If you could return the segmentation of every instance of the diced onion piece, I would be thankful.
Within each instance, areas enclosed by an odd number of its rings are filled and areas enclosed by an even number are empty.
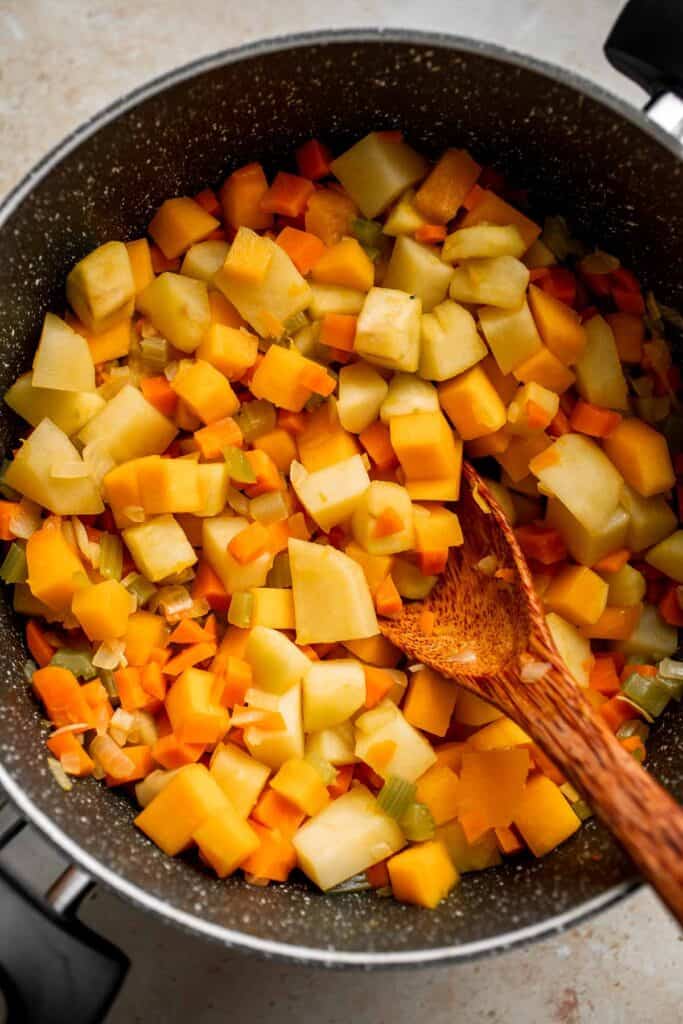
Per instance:
[[[152,772],[143,780],[136,784],[135,789],[136,798],[140,806],[144,808],[155,798],[177,773],[179,769],[172,770],[168,771],[160,769]]]
[[[201,618],[209,613],[210,607],[208,600],[204,598],[198,598],[193,600],[189,608],[179,612],[165,615],[166,621],[170,624],[174,624],[186,619],[192,619]]]
[[[251,624],[253,609],[253,595],[248,591],[238,591],[232,595],[230,605],[228,611],[228,622],[232,625],[242,628],[249,628]]]
[[[123,562],[123,546],[120,538],[114,534],[104,533],[100,539],[99,573],[107,579],[120,580],[121,578]]]
[[[166,379],[170,382],[174,379],[178,372],[180,365],[178,361],[172,361],[165,366],[163,372]]]
[[[235,488],[230,485],[227,495],[227,502],[230,508],[239,515],[248,516],[250,512],[250,500],[243,494]]]
[[[48,755],[47,760],[48,767],[57,783],[63,791],[68,792],[73,788],[73,784],[68,777],[60,761]]]
[[[136,601],[137,607],[143,607],[157,591],[156,586],[139,573],[129,573],[122,581],[123,585],[129,590]]]
[[[88,731],[92,729],[91,725],[82,721],[81,723],[70,723],[60,727],[53,731],[50,735],[50,739],[63,734],[72,733],[77,735]]]
[[[451,663],[464,665],[471,664],[477,661],[477,656],[475,652],[468,649],[456,653],[443,660]]]
[[[415,673],[425,668],[424,664],[420,663],[415,663],[415,664],[407,666],[407,671],[411,673]]]
[[[658,671],[659,675],[666,679],[679,680],[683,680],[683,662],[676,661],[670,658],[665,658],[658,664]]]
[[[337,771],[331,763],[315,752],[310,752],[305,755],[305,759],[316,771],[320,776],[326,786],[331,785],[335,780],[337,775]]]
[[[68,775],[79,775],[81,770],[81,759],[77,753],[64,752],[60,757],[60,764],[64,771]]]
[[[158,733],[154,718],[152,715],[147,712],[138,710],[131,713],[132,720],[131,727],[128,734],[128,742],[132,744],[142,744],[152,746],[158,740]]]
[[[149,607],[152,612],[160,610],[165,617],[189,610],[192,606],[193,600],[187,588],[178,584],[160,587],[149,601]]]
[[[108,733],[114,741],[119,747],[123,747],[128,741],[129,736],[134,724],[133,714],[122,708],[117,708],[109,722]]]
[[[242,728],[254,725],[266,731],[277,731],[285,728],[285,724],[284,719],[280,713],[276,711],[272,711],[255,708],[249,708],[236,705],[233,710],[231,721],[231,726]]]
[[[85,445],[81,454],[89,476],[97,486],[100,486],[104,478],[109,471],[114,468],[116,464],[106,447],[106,442],[102,439],[97,439]]]
[[[257,887],[267,887],[270,883],[270,879],[245,872],[244,875],[244,880],[250,885]]]
[[[120,639],[111,639],[101,643],[92,659],[92,663],[95,667],[105,669],[112,671],[120,667],[125,667],[127,663],[125,656],[125,641]]]
[[[252,519],[266,525],[286,519],[291,513],[290,506],[284,491],[271,491],[258,496],[249,502],[249,513]]]
[[[18,539],[29,539],[42,525],[41,509],[39,505],[27,498],[22,498],[19,503],[19,510],[10,518],[10,530]]]
[[[107,774],[116,779],[124,779],[132,773],[135,767],[134,763],[114,741],[110,735],[97,735],[90,744],[89,753],[93,760],[97,761]]]

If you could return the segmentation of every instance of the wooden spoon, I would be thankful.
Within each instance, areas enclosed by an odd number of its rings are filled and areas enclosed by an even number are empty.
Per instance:
[[[679,921],[683,923],[683,810],[619,743],[591,707],[561,659],[553,643],[527,565],[508,521],[476,471],[466,464],[464,474],[467,485],[458,507],[465,539],[463,546],[453,549],[443,579],[424,602],[407,603],[397,618],[380,620],[381,632],[413,660],[429,666],[500,708],[530,735],[586,797],[591,807],[616,836],[640,870]],[[499,567],[513,570],[510,583],[488,576],[476,567],[482,556],[494,554]],[[544,674],[532,682],[522,680],[520,659],[527,654],[548,666]],[[435,614],[433,634],[425,635],[419,615],[425,606]],[[484,509],[475,498],[483,499]]]

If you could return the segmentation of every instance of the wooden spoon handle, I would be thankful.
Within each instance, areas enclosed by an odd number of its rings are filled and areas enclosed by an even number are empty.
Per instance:
[[[563,772],[586,797],[592,808],[616,836],[644,876],[654,888],[679,922],[683,925],[683,809],[621,745],[584,699],[580,691],[567,675],[554,666],[539,692],[534,685],[522,683],[513,671],[507,679],[490,680],[495,690],[505,681],[508,706],[512,698],[517,719],[529,731]]]

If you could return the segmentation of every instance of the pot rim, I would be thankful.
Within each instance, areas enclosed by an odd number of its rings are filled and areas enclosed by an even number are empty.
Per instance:
[[[360,27],[316,30],[268,37],[209,54],[163,73],[131,91],[95,113],[49,150],[0,201],[0,231],[18,207],[63,158],[102,128],[147,99],[200,74],[250,58],[307,46],[320,46],[339,43],[403,43],[461,51],[531,70],[592,98],[645,133],[680,160],[681,148],[677,141],[636,108],[582,76],[545,61],[493,44],[448,33],[412,29]],[[35,805],[6,766],[0,762],[0,784],[10,799],[55,847],[97,880],[129,902],[175,924],[185,930],[232,947],[253,951],[266,957],[327,966],[365,967],[424,966],[472,959],[501,952],[562,931],[616,904],[643,884],[636,878],[608,887],[602,894],[538,923],[482,940],[422,950],[386,952],[358,952],[302,946],[261,938],[205,920],[181,910],[123,878],[74,842],[61,827]]]

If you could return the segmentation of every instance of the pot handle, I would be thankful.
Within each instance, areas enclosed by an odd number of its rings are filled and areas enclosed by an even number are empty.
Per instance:
[[[67,1020],[75,1024],[97,1024],[102,1021],[127,972],[129,962],[122,952],[81,923],[76,916],[78,906],[93,884],[89,877],[75,867],[69,867],[51,888],[44,899],[29,890],[6,865],[0,864],[0,987],[7,1006],[7,1024],[62,1024]],[[21,820],[15,819],[0,829],[0,849],[25,826]]]
[[[613,27],[604,47],[606,56],[615,68],[632,79],[653,97],[666,92],[673,92],[683,95],[683,7],[680,0],[629,0]]]

